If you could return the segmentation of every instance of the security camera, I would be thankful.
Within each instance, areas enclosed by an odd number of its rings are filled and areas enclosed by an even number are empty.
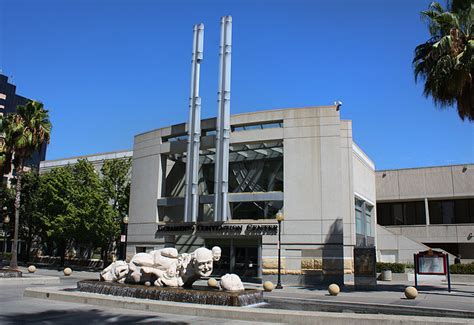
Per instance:
[[[334,104],[336,107],[336,111],[339,111],[341,106],[342,106],[342,102],[340,101],[335,101]]]

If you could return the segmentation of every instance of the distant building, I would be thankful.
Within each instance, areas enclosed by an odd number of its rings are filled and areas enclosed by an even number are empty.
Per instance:
[[[79,156],[72,157],[53,160],[42,161],[40,164],[40,174],[48,172],[55,168],[62,167],[75,164],[80,160],[84,159],[90,162],[98,173],[101,169],[105,161],[109,160],[131,158],[133,153],[132,151],[123,150],[125,151],[120,151],[101,153],[89,155]]]
[[[414,250],[433,248],[440,248],[454,255],[461,255],[462,262],[474,261],[474,164],[377,171],[376,176],[377,202],[378,241],[379,259],[388,262],[412,262]]]
[[[0,74],[0,116],[5,116],[12,113],[16,111],[17,106],[22,105],[26,105],[31,99],[16,94],[16,86],[10,83],[7,76]],[[31,158],[26,164],[28,168],[38,169],[41,161],[45,159],[46,155],[47,144],[44,144],[39,152],[35,152]],[[8,181],[12,176],[11,172],[9,175],[4,176],[4,181]]]

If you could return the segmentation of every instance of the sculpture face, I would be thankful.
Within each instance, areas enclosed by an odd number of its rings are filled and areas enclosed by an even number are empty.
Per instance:
[[[195,254],[194,269],[197,274],[202,277],[209,276],[210,276],[213,270],[213,256],[212,251],[206,248],[199,248],[193,253]]]
[[[215,261],[219,261],[221,257],[221,248],[217,246],[215,246],[212,248],[213,260]]]

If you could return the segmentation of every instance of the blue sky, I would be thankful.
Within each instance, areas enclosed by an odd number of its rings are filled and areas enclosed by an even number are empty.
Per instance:
[[[219,30],[220,16],[233,15],[233,40],[231,112],[236,113],[267,109],[331,104],[336,100],[342,100],[342,118],[353,120],[353,138],[374,161],[378,169],[474,163],[474,124],[460,121],[454,109],[441,110],[422,96],[422,84],[415,84],[411,64],[414,47],[428,39],[427,28],[420,19],[419,12],[427,7],[430,1],[395,0],[271,1],[231,1],[71,0],[0,0],[0,67],[5,75],[12,76],[19,94],[42,101],[49,111],[54,128],[46,159],[51,159],[133,148],[133,135],[153,129],[187,121],[193,23],[205,23],[205,44],[201,78],[202,116],[207,117],[216,116]]]

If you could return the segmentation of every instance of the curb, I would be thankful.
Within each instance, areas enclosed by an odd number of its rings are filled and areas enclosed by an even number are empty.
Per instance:
[[[63,291],[61,287],[48,287],[44,288],[26,288],[23,296],[28,297],[75,303],[90,304],[99,306],[156,312],[161,313],[185,315],[189,316],[208,317],[226,319],[267,322],[274,322],[304,325],[325,325],[329,324],[352,325],[381,324],[387,325],[414,324],[418,325],[431,324],[474,324],[474,320],[463,319],[410,316],[379,315],[369,314],[314,312],[271,309],[262,309],[243,307],[214,306],[149,300],[143,299],[120,297],[70,291]]]

